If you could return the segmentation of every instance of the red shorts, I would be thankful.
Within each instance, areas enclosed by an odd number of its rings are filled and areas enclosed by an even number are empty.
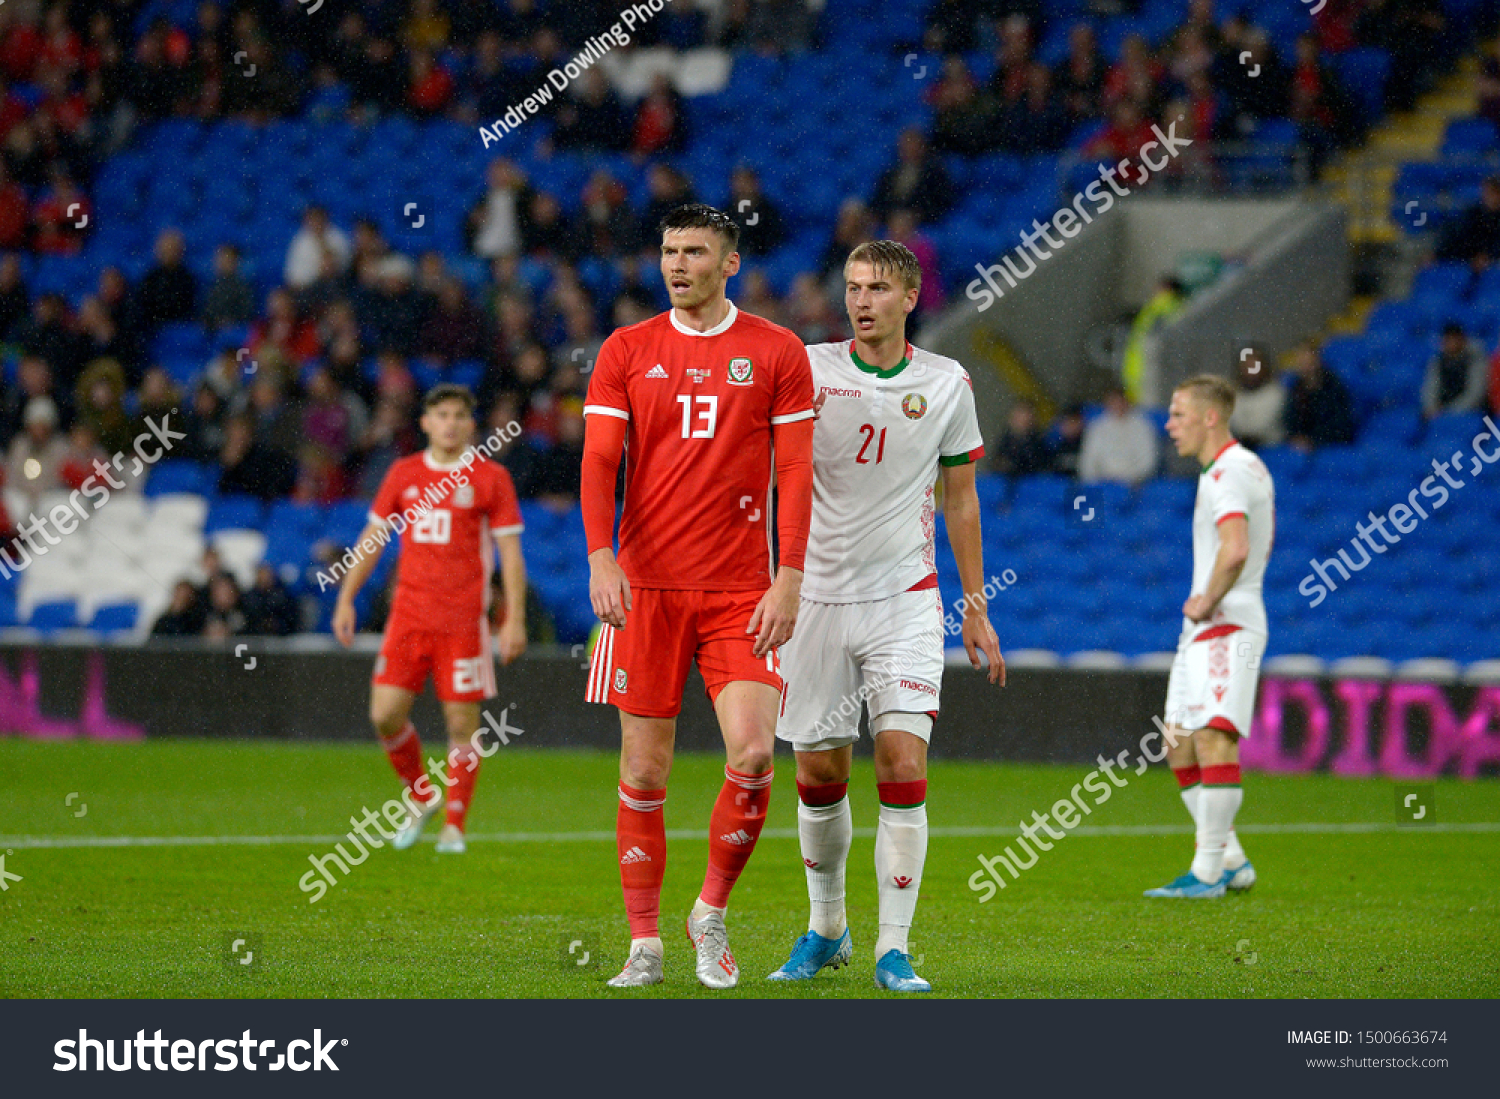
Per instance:
[[[712,702],[725,685],[734,681],[763,682],[781,691],[778,654],[774,650],[758,657],[753,654],[754,636],[745,630],[764,591],[713,592],[631,588],[632,604],[624,629],[602,626],[591,661],[586,701],[611,704],[630,714],[646,717],[674,717],[679,713],[690,662],[695,659]]]
[[[434,630],[415,622],[393,616],[387,626],[375,667],[373,683],[395,686],[419,694],[431,672],[437,697],[443,702],[475,702],[494,697],[496,693],[494,667],[488,622],[479,617],[470,628]]]

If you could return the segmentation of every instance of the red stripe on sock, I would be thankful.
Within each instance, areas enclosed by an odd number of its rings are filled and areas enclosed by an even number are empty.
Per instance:
[[[878,796],[882,805],[897,807],[909,807],[919,805],[926,801],[927,783],[925,779],[907,782],[877,783]]]
[[[701,896],[704,902],[715,907],[725,907],[731,890],[749,860],[764,824],[770,793],[769,779],[770,772],[763,776],[743,776],[731,771],[721,790],[711,815],[709,860]],[[757,780],[758,785],[746,788],[736,778]]]
[[[804,805],[815,808],[836,804],[847,795],[847,782],[818,785],[805,785],[798,781],[797,786],[799,799]]]
[[[660,807],[647,811],[636,810],[621,799],[617,813],[617,846],[623,895],[632,938],[659,938],[660,896],[665,867],[667,849],[663,811]],[[666,790],[639,790],[620,783],[620,790],[633,799],[644,801],[659,801],[665,798]]]
[[[1239,785],[1241,781],[1241,766],[1237,763],[1230,764],[1212,765],[1202,767],[1202,781],[1205,786],[1228,785]]]
[[[1195,764],[1188,767],[1172,769],[1181,788],[1188,788],[1202,781],[1202,773],[1199,765]]]

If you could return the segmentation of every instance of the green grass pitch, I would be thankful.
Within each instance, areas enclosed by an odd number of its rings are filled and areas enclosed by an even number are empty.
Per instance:
[[[654,989],[619,994],[603,984],[621,963],[627,938],[614,849],[614,755],[504,747],[483,765],[464,856],[437,856],[428,837],[412,851],[376,850],[315,905],[298,886],[311,854],[325,854],[365,805],[377,810],[398,786],[377,746],[225,741],[51,744],[0,739],[0,847],[7,875],[0,897],[0,997],[517,997],[672,996],[835,997],[883,995],[872,983],[876,906],[872,835],[878,809],[869,759],[857,760],[851,795],[856,831],[848,884],[855,964],[794,986],[764,982],[806,925],[805,883],[796,844],[792,758],[780,755],[767,833],[730,901],[729,936],[743,974],[737,991],[713,994],[696,985],[681,922],[702,881],[708,812],[722,779],[722,757],[679,756],[665,812],[672,837],[663,900],[667,981]],[[1192,836],[1171,775],[1159,768],[1131,780],[1032,867],[985,904],[967,884],[980,856],[1002,852],[1020,822],[1064,797],[1086,767],[945,762],[931,766],[929,809],[933,835],[911,949],[938,995],[961,997],[1488,997],[1500,996],[1500,910],[1495,875],[1500,846],[1500,782],[1438,782],[1436,828],[1396,825],[1391,781],[1247,774],[1240,834],[1261,880],[1249,894],[1200,903],[1144,900],[1140,892],[1180,874],[1191,858]],[[278,842],[104,846],[102,837],[239,837]]]

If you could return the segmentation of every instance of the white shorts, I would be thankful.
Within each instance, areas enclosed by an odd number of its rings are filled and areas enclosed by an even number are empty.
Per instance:
[[[867,706],[871,719],[892,711],[935,715],[939,708],[944,642],[941,598],[936,588],[901,593],[885,600],[847,604],[825,604],[802,599],[793,637],[780,647],[780,671],[784,684],[776,735],[801,751],[829,750],[857,741],[861,707]]]
[[[1188,730],[1197,730],[1211,725],[1220,728],[1231,728],[1242,737],[1248,737],[1251,729],[1260,667],[1267,640],[1266,634],[1242,628],[1231,633],[1196,641],[1192,638],[1207,627],[1196,625],[1182,635],[1170,674],[1164,716],[1165,724]]]

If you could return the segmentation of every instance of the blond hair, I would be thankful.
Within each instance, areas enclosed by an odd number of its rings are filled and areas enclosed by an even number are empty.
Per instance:
[[[918,260],[909,248],[895,241],[883,240],[862,243],[851,251],[845,265],[846,279],[850,268],[856,262],[870,263],[878,275],[898,278],[906,291],[921,289],[921,272]]]
[[[1202,374],[1187,379],[1176,386],[1173,392],[1187,392],[1197,401],[1215,406],[1221,412],[1221,423],[1227,425],[1233,413],[1236,401],[1236,393],[1231,383],[1221,376],[1209,374]]]

